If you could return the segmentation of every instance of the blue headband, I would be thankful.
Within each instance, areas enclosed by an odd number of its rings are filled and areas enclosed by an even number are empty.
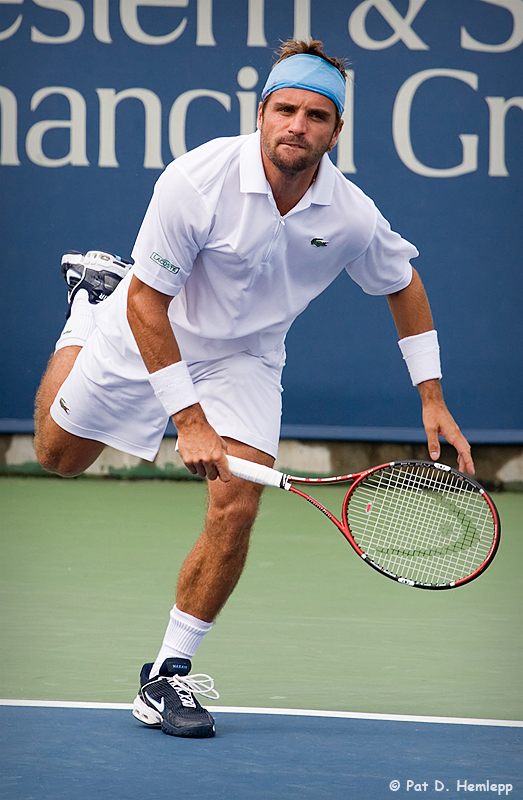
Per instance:
[[[345,96],[345,81],[339,70],[321,57],[307,54],[298,54],[289,57],[276,64],[272,70],[262,92],[261,98],[262,102],[270,93],[283,88],[298,88],[322,94],[332,100],[341,114],[343,113]]]

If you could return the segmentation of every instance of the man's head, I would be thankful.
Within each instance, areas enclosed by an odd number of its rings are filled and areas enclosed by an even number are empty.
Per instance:
[[[284,44],[278,53],[279,58],[270,74],[263,91],[258,114],[258,127],[261,131],[262,151],[279,171],[288,175],[295,175],[318,164],[324,153],[329,151],[335,145],[343,124],[341,118],[345,94],[345,75],[344,64],[341,60],[328,58],[323,52],[320,41],[302,42],[292,41]]]
[[[264,87],[261,97],[263,110],[271,93],[282,88],[299,88],[316,92],[330,98],[336,107],[336,125],[339,125],[344,108],[346,72],[346,60],[329,57],[323,52],[323,43],[319,40],[312,40],[308,42],[296,40],[290,40],[282,44],[276,54],[278,58],[271,71]]]

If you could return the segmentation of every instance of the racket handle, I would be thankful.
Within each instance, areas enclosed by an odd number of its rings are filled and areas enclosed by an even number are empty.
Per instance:
[[[228,456],[229,467],[234,476],[263,485],[278,488],[289,489],[288,476],[272,468],[232,456]]]

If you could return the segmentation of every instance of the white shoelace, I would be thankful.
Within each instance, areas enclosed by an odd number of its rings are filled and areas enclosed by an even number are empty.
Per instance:
[[[214,689],[214,682],[213,678],[206,674],[196,674],[192,676],[181,676],[177,675],[166,678],[173,688],[179,687],[187,690],[192,693],[196,693],[211,699],[219,700],[219,695],[218,691]]]

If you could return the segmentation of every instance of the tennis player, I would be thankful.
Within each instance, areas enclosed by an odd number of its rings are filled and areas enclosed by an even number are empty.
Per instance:
[[[387,296],[413,384],[419,387],[430,456],[439,458],[439,433],[457,449],[460,470],[474,472],[469,446],[446,407],[440,385],[439,345],[424,287],[409,260],[418,255],[416,248],[392,230],[372,201],[334,166],[328,155],[340,135],[345,95],[344,61],[325,56],[321,42],[286,42],[263,90],[255,134],[212,140],[172,162],[159,179],[132,252],[134,266],[104,252],[66,253],[61,266],[69,288],[69,316],[37,395],[35,448],[41,464],[48,470],[69,477],[85,471],[106,445],[154,461],[170,416],[177,429],[179,451],[189,472],[208,479],[209,504],[203,532],[182,567],[166,633],[155,662],[144,665],[133,713],[143,722],[172,735],[198,737],[214,736],[214,720],[193,695],[215,696],[209,676],[188,676],[192,657],[241,576],[262,488],[230,476],[226,453],[271,466],[277,453],[281,411],[281,375],[285,360],[284,338],[295,317],[344,270],[367,294]]]

